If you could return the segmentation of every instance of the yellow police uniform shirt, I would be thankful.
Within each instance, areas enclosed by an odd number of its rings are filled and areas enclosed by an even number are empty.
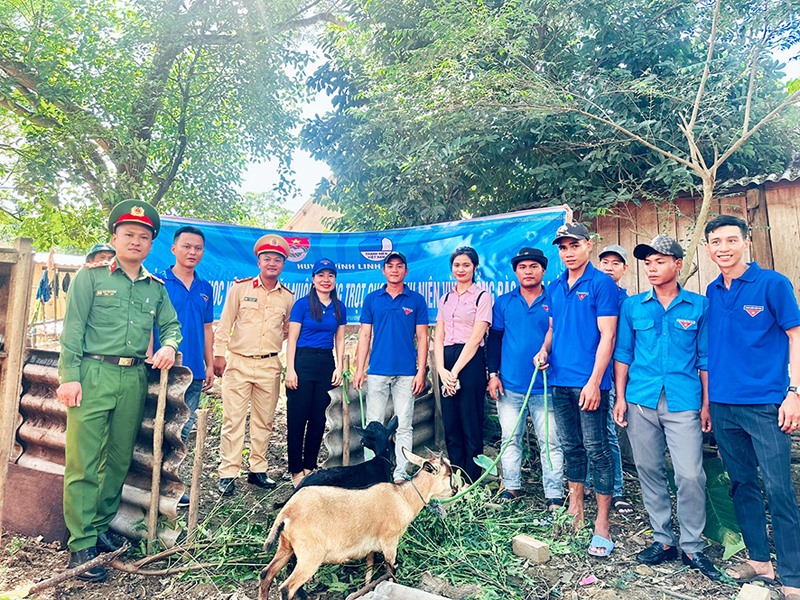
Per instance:
[[[160,344],[177,349],[182,339],[178,318],[162,281],[141,267],[138,275],[133,282],[114,260],[92,268],[86,266],[77,272],[71,283],[67,300],[63,329],[60,339],[61,349],[58,368],[60,383],[80,381],[80,369],[84,353],[101,355],[145,358],[154,324],[158,326]]]
[[[294,300],[294,294],[287,288],[278,282],[272,290],[267,290],[261,282],[260,276],[238,282],[229,289],[218,326],[215,332],[214,349],[214,356],[224,356],[226,350],[243,356],[259,356],[280,352],[284,341],[288,335],[288,326],[290,313]]]

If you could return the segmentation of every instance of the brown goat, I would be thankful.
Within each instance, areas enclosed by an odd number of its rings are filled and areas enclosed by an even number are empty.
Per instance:
[[[282,600],[292,600],[304,583],[311,579],[322,564],[338,564],[365,557],[372,552],[381,552],[384,556],[388,570],[393,571],[396,565],[397,547],[399,540],[411,522],[431,500],[451,497],[454,492],[451,466],[448,460],[439,456],[426,460],[404,449],[405,458],[421,468],[412,479],[401,484],[381,483],[362,490],[352,490],[325,486],[302,488],[294,494],[277,516],[265,544],[265,550],[278,539],[278,548],[272,561],[261,572],[259,600],[267,600],[270,586],[275,577],[295,554],[297,560],[293,572],[280,587]]]

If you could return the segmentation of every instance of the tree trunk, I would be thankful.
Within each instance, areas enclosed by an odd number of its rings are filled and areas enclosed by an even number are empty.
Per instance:
[[[715,182],[715,175],[711,173],[703,173],[702,178],[703,200],[695,221],[695,226],[688,246],[685,253],[684,261],[684,265],[679,278],[679,283],[683,286],[696,270],[695,263],[695,259],[700,242],[704,235],[704,229],[712,201]]]

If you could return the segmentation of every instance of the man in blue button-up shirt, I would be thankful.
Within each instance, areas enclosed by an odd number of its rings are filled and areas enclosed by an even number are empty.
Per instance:
[[[676,480],[681,553],[682,561],[716,581],[721,575],[705,555],[702,534],[705,524],[705,475],[702,464],[703,432],[711,429],[707,388],[707,298],[680,288],[677,278],[683,264],[683,251],[677,241],[667,236],[658,236],[648,244],[638,244],[633,255],[644,262],[646,274],[653,288],[626,300],[621,309],[614,355],[617,398],[614,408],[614,418],[620,426],[627,426],[642,491],[643,501],[653,529],[654,544],[637,555],[638,562],[651,565],[678,558],[677,546],[673,531],[671,499],[666,477],[665,456],[667,446],[671,456]]]

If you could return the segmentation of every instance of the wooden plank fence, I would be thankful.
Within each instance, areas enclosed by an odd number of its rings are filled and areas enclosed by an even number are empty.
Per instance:
[[[795,287],[795,292],[800,301],[800,180],[764,184],[744,189],[737,193],[716,199],[711,210],[711,217],[721,214],[737,215],[748,221],[752,229],[750,260],[756,260],[763,268],[772,268],[788,276]],[[701,202],[700,198],[682,198],[670,203],[645,202],[638,206],[631,204],[615,208],[612,214],[595,219],[593,224],[597,237],[592,259],[597,263],[597,255],[604,246],[617,243],[629,250],[630,268],[620,283],[631,295],[649,289],[642,262],[633,259],[632,250],[636,244],[647,242],[659,233],[675,237],[685,248],[693,229],[695,218]],[[686,289],[704,294],[706,286],[720,273],[700,244],[697,256],[697,271],[686,284]]]

